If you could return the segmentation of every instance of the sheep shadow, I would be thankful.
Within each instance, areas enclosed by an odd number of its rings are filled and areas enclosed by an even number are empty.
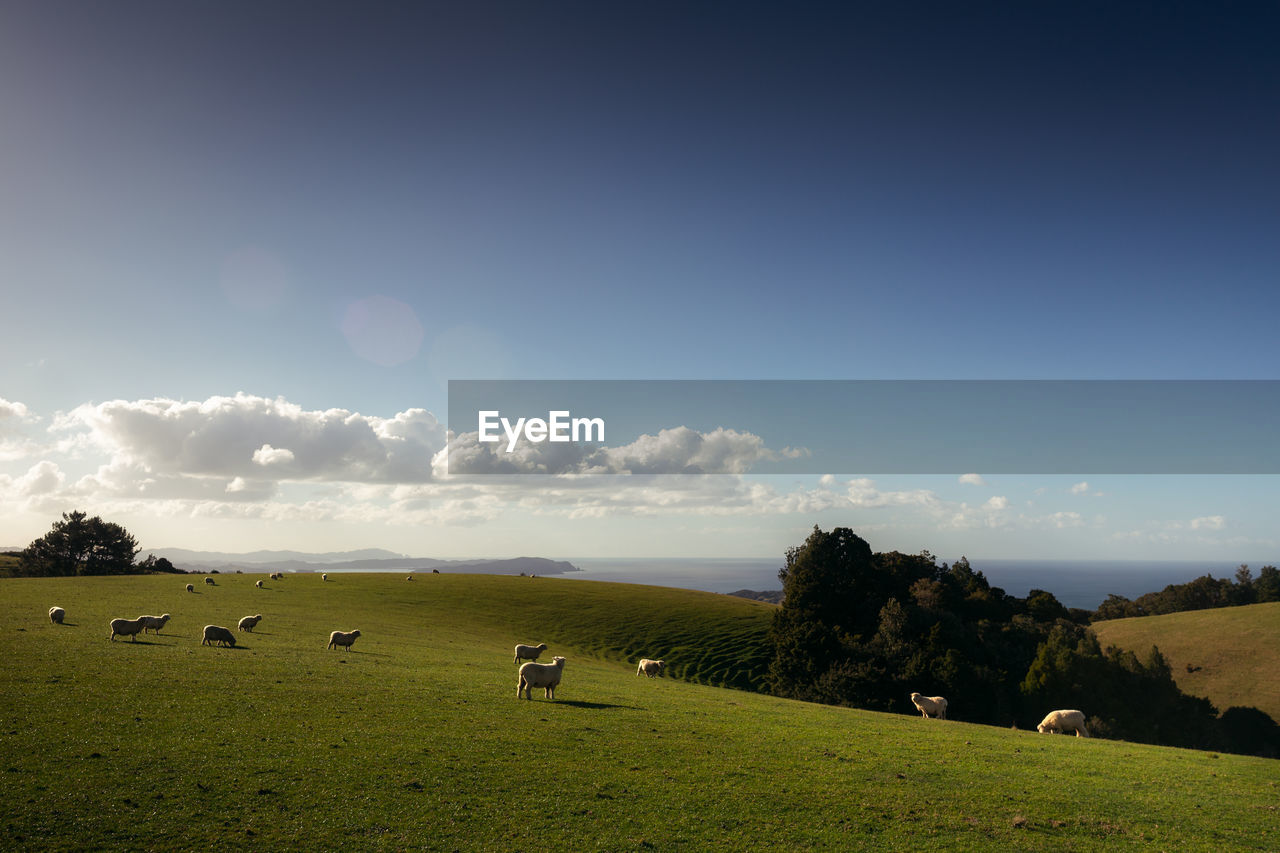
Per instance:
[[[607,710],[614,709],[637,710],[634,706],[629,706],[607,703],[589,702],[577,700],[552,700],[555,704],[590,710]]]

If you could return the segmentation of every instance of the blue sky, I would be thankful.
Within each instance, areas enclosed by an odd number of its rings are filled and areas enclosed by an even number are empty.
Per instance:
[[[1276,560],[1275,477],[1161,478],[893,477],[832,470],[830,479],[751,476],[620,484],[458,482],[435,474],[448,379],[1114,379],[1274,379],[1280,260],[1279,12],[1251,5],[1033,4],[806,5],[763,4],[5,3],[0,11],[0,281],[5,326],[0,355],[0,546],[29,543],[66,509],[82,508],[125,524],[149,547],[332,550],[374,546],[438,556],[778,556],[816,523],[862,528],[875,547],[1001,557]]]

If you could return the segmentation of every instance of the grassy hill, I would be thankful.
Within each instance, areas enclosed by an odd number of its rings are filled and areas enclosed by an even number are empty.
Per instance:
[[[1114,645],[1141,653],[1156,644],[1171,666],[1174,679],[1183,692],[1210,699],[1220,710],[1236,705],[1252,705],[1280,721],[1280,601],[1262,604],[1105,621],[1091,626],[1104,646]]]
[[[219,575],[217,586],[186,594],[184,577],[25,579],[0,581],[0,605],[9,644],[0,660],[0,776],[6,789],[2,822],[8,849],[287,849],[572,850],[846,849],[1007,850],[1154,848],[1274,849],[1277,761],[1067,737],[797,703],[711,685],[755,682],[764,663],[763,631],[774,608],[761,602],[662,588],[556,579],[441,574],[406,582],[402,575],[295,576],[254,589],[255,576]],[[517,700],[510,648],[517,641],[542,642],[569,659],[557,700]],[[134,642],[107,640],[109,618],[163,612],[174,615],[164,633]],[[200,628],[259,613],[265,618],[234,650],[200,646]],[[635,677],[636,656],[667,658],[672,677]],[[357,628],[363,633],[351,651],[325,650],[328,632]],[[54,603],[67,609],[67,625],[51,626],[44,613]]]

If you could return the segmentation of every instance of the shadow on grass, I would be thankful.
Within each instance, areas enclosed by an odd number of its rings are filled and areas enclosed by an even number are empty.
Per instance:
[[[621,709],[630,710],[636,710],[635,706],[628,706],[606,703],[602,703],[571,700],[549,700],[560,706],[561,705],[591,710]]]

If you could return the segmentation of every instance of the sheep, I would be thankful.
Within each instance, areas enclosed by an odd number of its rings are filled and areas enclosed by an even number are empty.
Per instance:
[[[411,574],[406,577],[406,581],[410,581],[410,582],[414,580],[414,578],[412,574]]]
[[[262,580],[258,580],[255,584],[256,588],[260,589],[264,588],[264,585]]]
[[[56,624],[62,624],[65,616],[65,611],[62,607],[54,606],[49,609],[48,613],[51,623]]]
[[[651,678],[660,675],[665,665],[665,661],[660,660],[640,659],[636,674],[637,676],[642,673]]]
[[[203,636],[202,645],[210,645],[221,644],[233,647],[237,644],[234,634],[228,629],[224,627],[215,625],[206,625],[203,630]]]
[[[322,573],[322,581],[328,582],[328,577],[327,573]]]
[[[166,613],[161,616],[140,616],[139,620],[143,622],[143,633],[145,634],[147,630],[153,630],[158,634],[159,632],[171,618],[170,614]]]
[[[327,648],[332,649],[342,646],[350,648],[354,642],[361,634],[360,630],[356,630],[349,632],[333,631],[330,636]]]
[[[210,577],[204,577],[204,583],[211,586],[215,584],[214,580]]]
[[[946,719],[947,700],[941,696],[927,697],[919,693],[913,692],[910,697],[912,703],[922,714],[925,719],[933,716],[939,719]]]
[[[524,693],[527,699],[531,700],[533,687],[542,687],[544,691],[544,698],[553,699],[556,686],[560,683],[566,658],[557,655],[551,664],[541,664],[533,662],[524,663],[519,670],[519,677],[517,691],[517,699]]]
[[[120,618],[111,620],[110,624],[111,632],[109,639],[113,641],[115,636],[132,636],[132,641],[136,642],[136,635],[142,632],[144,627],[143,619],[127,619]]]
[[[517,644],[514,648],[514,658],[513,663],[519,663],[521,659],[536,660],[540,656],[541,652],[547,649],[546,643],[540,643],[536,646],[521,644]]]
[[[261,614],[251,616],[247,616],[241,619],[238,624],[238,630],[252,633],[254,628],[258,623],[263,618]]]
[[[187,584],[186,585],[186,591],[190,593],[194,593],[194,585],[190,583],[189,583]]]
[[[1037,731],[1041,733],[1064,733],[1068,731],[1074,731],[1077,737],[1089,737],[1085,724],[1085,718],[1083,712],[1076,710],[1055,710],[1048,714],[1037,727]]]

